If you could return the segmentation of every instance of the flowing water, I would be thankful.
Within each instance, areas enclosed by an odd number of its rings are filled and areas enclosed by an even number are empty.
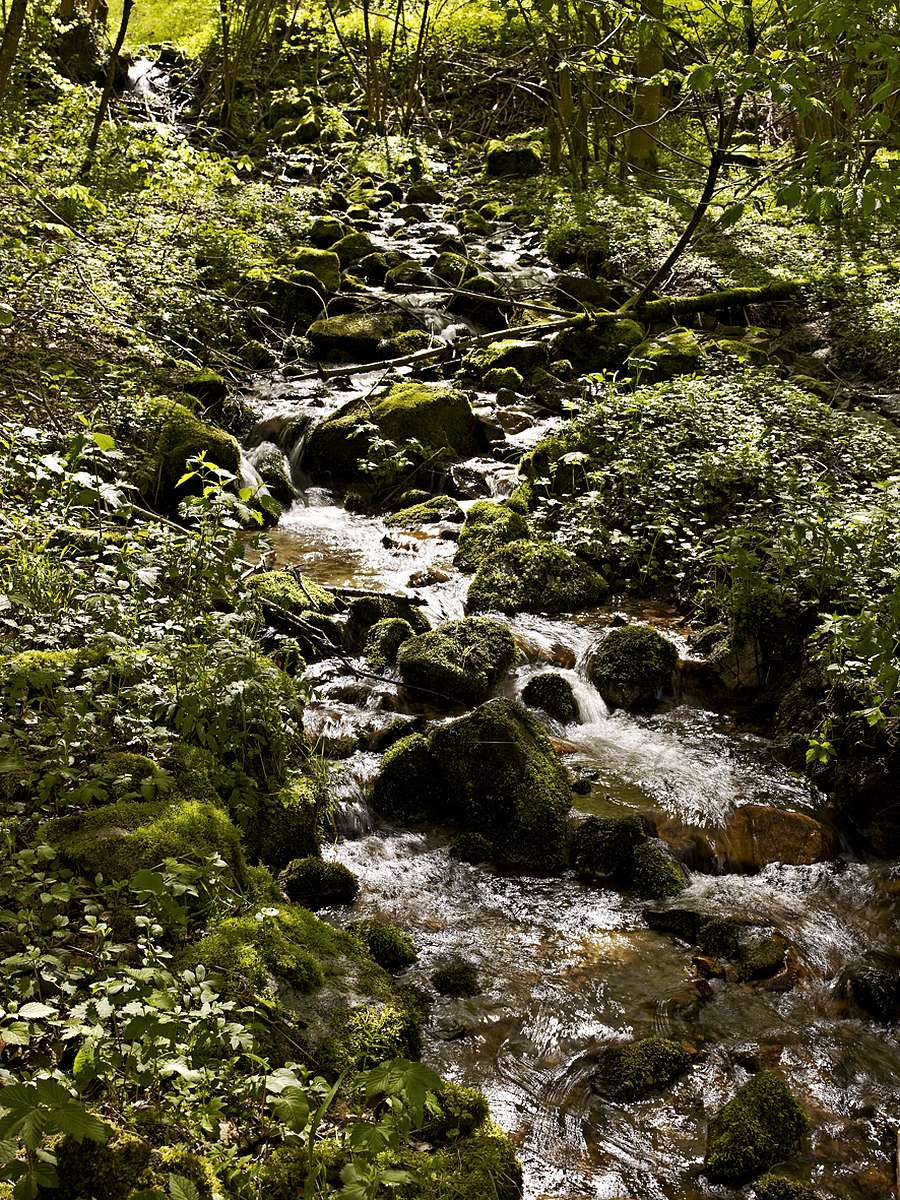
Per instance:
[[[815,790],[777,764],[767,743],[722,715],[675,703],[645,717],[609,711],[587,678],[584,661],[591,642],[615,617],[604,609],[570,618],[514,617],[509,622],[521,655],[503,690],[516,697],[533,674],[551,665],[571,681],[579,705],[578,722],[548,726],[565,761],[586,786],[575,804],[592,813],[623,806],[651,814],[662,830],[706,839],[708,858],[693,874],[683,899],[721,915],[749,916],[783,931],[792,945],[794,986],[706,978],[689,947],[649,929],[634,895],[563,878],[515,876],[451,859],[446,829],[394,829],[375,820],[366,800],[386,731],[423,715],[394,684],[365,677],[361,660],[333,659],[312,667],[317,693],[307,712],[307,729],[328,743],[350,736],[367,748],[332,766],[342,836],[328,853],[357,872],[362,890],[351,916],[376,914],[412,933],[420,959],[402,978],[430,990],[428,975],[445,958],[459,953],[477,965],[484,990],[472,1000],[437,998],[426,1034],[426,1060],[449,1077],[483,1089],[496,1120],[514,1136],[524,1163],[527,1197],[608,1197],[681,1200],[732,1193],[711,1187],[701,1175],[707,1120],[760,1063],[779,1066],[814,1121],[810,1143],[790,1167],[819,1186],[824,1196],[884,1200],[893,1195],[900,1054],[896,1033],[849,1008],[834,986],[844,965],[863,949],[889,946],[896,930],[896,884],[891,869],[842,858],[803,868],[772,863],[755,875],[723,874],[720,837],[731,813],[749,803],[817,813],[824,803]],[[331,382],[276,376],[258,379],[252,397],[260,418],[256,441],[278,436],[290,456],[301,495],[269,537],[278,559],[323,584],[415,594],[432,622],[462,616],[467,580],[452,567],[454,543],[446,527],[410,532],[389,529],[379,518],[347,512],[338,496],[302,477],[302,431],[349,399],[405,372],[382,368]],[[589,1087],[599,1051],[609,1041],[655,1032],[692,1044],[697,1062],[681,1080],[658,1096],[626,1106],[603,1101]],[[508,492],[516,472],[509,462],[559,420],[550,413],[525,413],[502,453],[457,467],[451,484],[463,499]],[[512,232],[493,260],[512,274],[522,287],[541,286],[549,272]],[[429,240],[385,219],[376,235],[424,260]],[[646,608],[634,614],[663,626],[686,653],[677,613]],[[441,299],[427,292],[405,300],[430,313]],[[434,315],[436,335],[453,338],[459,331]],[[436,215],[432,230],[447,231]]]

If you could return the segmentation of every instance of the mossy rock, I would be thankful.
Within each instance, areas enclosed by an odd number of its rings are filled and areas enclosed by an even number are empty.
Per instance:
[[[445,811],[447,790],[425,736],[416,733],[401,739],[386,751],[372,789],[372,803],[375,810],[387,816],[410,820],[420,820]]]
[[[346,235],[331,246],[331,251],[338,256],[341,267],[345,268],[358,262],[369,255],[377,252],[377,248],[372,240],[367,234],[357,231]]]
[[[660,839],[653,839],[635,848],[633,855],[630,883],[643,899],[661,899],[679,894],[686,887],[683,869],[667,846]]]
[[[420,263],[414,260],[408,259],[389,269],[385,281],[387,287],[396,287],[400,285],[411,286],[416,286],[424,288],[434,287],[436,281],[434,275]]]
[[[501,367],[489,370],[485,373],[482,382],[485,388],[499,392],[505,390],[516,392],[521,391],[525,384],[524,376],[514,367]]]
[[[370,630],[378,623],[392,619],[401,619],[409,623],[415,633],[425,632],[429,627],[428,620],[415,603],[388,595],[371,595],[356,598],[349,604],[346,624],[344,630],[344,639],[346,647],[355,653],[364,647]]]
[[[401,646],[416,634],[409,622],[401,618],[388,618],[375,623],[369,631],[365,642],[365,655],[367,663],[373,671],[382,672],[395,666],[398,652]]]
[[[184,405],[164,397],[157,397],[143,402],[140,413],[147,427],[145,444],[152,445],[138,472],[138,485],[142,493],[151,504],[166,511],[173,511],[180,500],[197,492],[203,481],[197,476],[181,484],[182,476],[190,471],[188,460],[203,454],[207,462],[237,474],[240,461],[240,449],[235,438],[203,420]]]
[[[642,343],[629,354],[629,364],[643,376],[648,376],[654,381],[668,380],[677,375],[692,373],[700,369],[707,353],[690,329],[679,329]]]
[[[418,953],[411,937],[393,923],[374,918],[368,918],[352,924],[349,928],[351,933],[360,939],[375,962],[391,974],[397,973],[412,965],[418,959]]]
[[[238,830],[220,807],[206,801],[184,800],[178,801],[122,802],[55,819],[45,825],[42,832],[45,839],[82,873],[91,876],[101,874],[108,880],[128,880],[140,869],[156,869],[168,858],[198,862],[219,855],[226,863],[226,878],[232,887],[242,891],[247,882],[247,870]]]
[[[522,1170],[513,1145],[508,1136],[490,1121],[486,1121],[469,1136],[431,1153],[407,1153],[391,1157],[391,1164],[408,1170],[418,1179],[415,1184],[398,1192],[398,1200],[522,1200]]]
[[[506,368],[514,368],[526,377],[537,368],[548,366],[550,359],[550,347],[546,341],[502,338],[481,348],[477,348],[469,352],[463,360],[463,366],[478,376],[486,375],[490,371]]]
[[[493,301],[504,296],[503,286],[496,278],[486,273],[480,273],[466,280],[464,293],[451,296],[446,308],[448,312],[475,320],[490,326],[497,322],[502,307]]]
[[[447,815],[466,828],[487,838],[497,859],[509,865],[546,871],[558,870],[565,862],[567,851],[567,820],[571,799],[568,776],[542,727],[525,708],[511,701],[497,698],[450,723],[438,726],[430,737],[430,753],[447,795]]]
[[[305,908],[282,905],[252,914],[223,920],[198,942],[186,948],[178,957],[181,968],[192,968],[200,963],[224,977],[232,993],[245,995],[276,994],[282,984],[297,992],[308,993],[320,988],[328,975],[341,970],[347,956],[359,956],[358,944],[349,935],[320,920]]]
[[[355,271],[359,277],[368,282],[380,283],[384,281],[389,270],[396,264],[392,264],[388,256],[381,252],[377,252],[365,255],[355,266]]]
[[[477,425],[466,394],[449,386],[408,381],[393,385],[387,393],[373,402],[352,401],[311,431],[304,455],[304,467],[313,472],[328,472],[334,478],[349,480],[362,478],[359,461],[367,455],[373,426],[381,437],[403,446],[412,439],[419,443],[422,456],[433,456],[443,451],[450,460],[475,452]]]
[[[569,323],[555,335],[552,341],[553,357],[568,360],[576,370],[587,373],[611,370],[622,367],[631,352],[644,343],[644,330],[637,322],[624,318],[618,321],[601,323],[586,317]]]
[[[180,382],[180,389],[195,398],[205,407],[214,406],[218,408],[226,401],[228,394],[228,384],[223,376],[211,368],[204,368],[193,371]]]
[[[207,1160],[178,1145],[155,1147],[147,1140],[120,1128],[114,1128],[105,1144],[89,1140],[77,1141],[71,1136],[63,1137],[55,1148],[59,1186],[51,1190],[41,1190],[40,1197],[56,1197],[60,1200],[81,1200],[88,1196],[102,1197],[106,1200],[140,1200],[147,1193],[168,1192],[169,1176],[174,1175],[190,1180],[196,1189],[199,1200],[211,1200],[221,1194],[220,1185],[211,1166]]]
[[[346,1071],[362,1072],[394,1058],[418,1060],[421,1054],[421,1012],[417,1005],[403,1002],[401,997],[394,1001],[360,1006],[344,1011],[337,1016],[335,1033],[319,1050],[319,1061],[326,1070],[336,1074]]]
[[[449,704],[472,704],[487,698],[512,665],[516,652],[515,642],[506,626],[486,618],[467,618],[460,621],[450,622],[406,641],[397,654],[397,667],[405,685],[415,692],[427,696],[430,703]]]
[[[630,880],[633,867],[634,850],[647,842],[649,836],[645,822],[640,815],[633,813],[613,816],[590,816],[576,824],[572,833],[570,851],[571,863],[578,877],[587,881],[611,879],[625,884]]]
[[[445,961],[434,970],[429,978],[439,994],[456,998],[470,998],[479,994],[481,986],[477,969],[473,964],[460,957],[455,957]]]
[[[61,688],[77,686],[81,681],[85,671],[99,664],[109,654],[109,646],[104,642],[86,648],[58,650],[29,650],[0,659],[0,690],[11,702],[38,701],[43,698],[49,700],[57,695]]]
[[[562,676],[554,672],[546,672],[532,677],[526,685],[522,694],[523,701],[528,707],[541,709],[549,715],[563,724],[571,724],[579,718],[578,705],[570,682]]]
[[[593,275],[608,262],[610,251],[608,231],[598,223],[571,221],[553,226],[546,236],[545,247],[549,258],[560,267],[580,267]]]
[[[488,143],[485,155],[485,170],[488,176],[505,177],[512,176],[525,177],[539,174],[543,167],[542,156],[543,148],[540,141],[494,140]]]
[[[900,1019],[900,954],[895,951],[885,951],[873,950],[847,964],[841,976],[841,989],[865,1011],[879,1021],[892,1023]]]
[[[523,539],[499,547],[490,558],[479,566],[469,589],[466,604],[468,611],[528,612],[553,614],[578,610],[598,605],[608,593],[606,581],[595,571],[565,548],[551,543]]]
[[[677,664],[678,654],[674,645],[650,625],[631,624],[607,631],[590,651],[587,665],[589,677],[606,703],[612,708],[623,708],[630,711],[652,705],[660,694],[671,691],[673,673]]]
[[[331,216],[320,216],[315,219],[307,232],[310,243],[316,248],[329,249],[345,235],[345,228],[343,224],[338,218]]]
[[[687,1071],[692,1061],[690,1054],[679,1044],[659,1036],[653,1036],[608,1047],[601,1054],[597,1071],[592,1080],[592,1089],[609,1100],[622,1103],[631,1103],[645,1098],[667,1087]]]
[[[462,255],[449,251],[443,251],[438,257],[431,268],[433,275],[443,282],[455,287],[461,286],[468,280],[478,275],[479,271],[478,267]]]
[[[371,361],[381,357],[383,344],[408,328],[409,318],[405,313],[395,312],[362,312],[341,314],[316,320],[308,328],[307,335],[317,356],[323,358],[339,357],[351,361]]]
[[[320,780],[307,776],[298,776],[277,792],[270,794],[257,791],[248,799],[230,802],[231,813],[241,828],[247,854],[250,859],[277,870],[286,866],[290,861],[319,855],[320,831],[326,800],[324,788]]]
[[[338,611],[339,603],[334,594],[301,574],[284,570],[273,570],[252,574],[247,581],[247,586],[254,594],[293,615],[308,612],[324,615],[333,615]]]
[[[332,906],[352,904],[359,893],[359,882],[354,873],[341,863],[327,862],[316,856],[309,856],[291,861],[279,876],[279,885],[291,901],[313,911]]]
[[[283,506],[288,506],[295,500],[297,493],[290,475],[290,467],[286,456],[282,450],[272,442],[263,442],[248,453],[248,458],[272,496]]]
[[[404,197],[407,203],[430,204],[437,204],[442,202],[443,198],[442,194],[434,184],[424,180],[412,182],[407,189]]]
[[[397,511],[385,518],[385,524],[390,527],[413,528],[423,525],[444,522],[458,523],[463,521],[464,515],[459,503],[451,497],[444,495],[439,495],[421,503]]]
[[[342,263],[338,253],[332,250],[310,247],[299,247],[291,252],[291,261],[297,270],[307,272],[315,277],[327,293],[335,293],[340,289]]]
[[[481,863],[491,858],[493,851],[491,844],[483,835],[477,833],[465,832],[454,838],[448,848],[448,853],[451,858],[474,865]]]
[[[489,563],[494,553],[500,546],[527,539],[530,531],[528,523],[523,515],[510,506],[489,501],[477,501],[467,510],[458,541],[454,562],[459,569],[466,571],[474,571],[484,563]]]
[[[705,1170],[711,1181],[736,1186],[745,1183],[787,1158],[797,1149],[808,1127],[808,1119],[781,1077],[771,1071],[763,1071],[751,1078],[709,1123]]]
[[[754,1185],[754,1195],[757,1200],[817,1200],[817,1192],[811,1187],[799,1181],[782,1175],[769,1173],[759,1178]]]

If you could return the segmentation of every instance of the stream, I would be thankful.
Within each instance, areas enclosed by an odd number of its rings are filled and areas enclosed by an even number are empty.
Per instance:
[[[379,735],[400,717],[429,716],[394,684],[354,675],[340,658],[316,663],[308,672],[317,691],[307,710],[306,730],[327,745],[350,737],[365,748],[331,764],[341,836],[325,853],[357,873],[362,890],[353,910],[323,914],[339,923],[371,914],[393,921],[413,936],[420,960],[400,978],[432,992],[428,976],[446,957],[460,953],[477,966],[484,990],[472,1000],[437,997],[425,1033],[424,1059],[445,1076],[485,1091],[494,1119],[513,1136],[525,1167],[525,1197],[563,1200],[578,1197],[686,1200],[732,1193],[701,1176],[707,1121],[759,1065],[777,1065],[812,1118],[812,1137],[789,1168],[830,1196],[884,1200],[893,1195],[900,1053],[896,1032],[851,1008],[836,986],[844,966],[863,950],[889,946],[896,933],[896,873],[889,865],[861,863],[845,852],[830,862],[798,867],[771,862],[755,875],[728,873],[725,828],[732,812],[749,803],[818,814],[824,797],[777,763],[767,743],[726,716],[676,701],[645,717],[608,709],[586,676],[588,645],[622,612],[660,626],[689,655],[679,615],[662,607],[617,605],[567,618],[518,615],[507,620],[521,653],[501,692],[517,698],[531,676],[549,666],[565,675],[574,688],[580,717],[567,727],[545,719],[558,750],[582,785],[572,802],[585,812],[602,813],[611,805],[647,812],[681,846],[692,877],[681,900],[721,914],[753,914],[784,932],[794,949],[793,987],[777,979],[742,982],[706,977],[693,949],[647,926],[643,903],[630,893],[578,882],[572,874],[550,878],[508,874],[451,859],[444,828],[391,828],[371,814],[366,793],[379,765]],[[415,594],[432,623],[461,617],[468,580],[453,567],[453,527],[437,525],[408,533],[344,508],[339,495],[303,476],[302,431],[353,397],[411,373],[383,363],[362,374],[313,381],[274,371],[254,378],[247,396],[259,420],[249,445],[283,437],[299,496],[267,538],[279,564],[295,566],[317,583]],[[698,1057],[688,1073],[660,1095],[628,1105],[602,1100],[589,1086],[600,1048],[612,1040],[652,1033],[690,1043]],[[563,419],[525,396],[504,402],[479,392],[475,403],[505,435],[493,455],[456,466],[447,485],[462,503],[509,493],[518,456]],[[505,228],[485,243],[469,238],[468,254],[482,252],[513,291],[547,287],[553,273],[538,251],[539,235]],[[436,205],[422,225],[383,215],[367,229],[376,242],[425,262],[437,236],[456,232]],[[423,291],[398,298],[424,314],[435,336],[451,340],[473,327],[442,312],[440,295]]]

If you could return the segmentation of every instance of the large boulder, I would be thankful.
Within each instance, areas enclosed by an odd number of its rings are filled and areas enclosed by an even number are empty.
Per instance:
[[[485,840],[493,857],[507,865],[540,870],[557,870],[565,865],[567,849],[567,816],[570,805],[570,788],[567,774],[539,722],[521,706],[509,700],[495,698],[462,717],[435,728],[428,738],[414,733],[387,751],[373,789],[373,805],[380,813],[409,820],[440,819],[456,823]]]
[[[528,375],[535,369],[548,366],[550,359],[550,349],[547,341],[501,338],[483,347],[477,348],[468,353],[462,365],[481,377],[490,371],[505,368],[514,368],[524,375]]]
[[[523,690],[522,699],[528,707],[541,709],[551,717],[564,724],[571,724],[578,720],[579,713],[578,704],[570,682],[563,676],[555,672],[544,672],[531,678]]]
[[[743,1085],[710,1122],[705,1160],[706,1175],[714,1182],[736,1186],[747,1182],[786,1158],[797,1149],[808,1126],[807,1117],[781,1077],[770,1071],[762,1071]]]
[[[195,473],[189,480],[182,477],[190,473],[189,461],[202,454],[208,463],[236,474],[240,463],[240,449],[235,438],[198,417],[190,408],[173,399],[158,397],[144,402],[139,413],[143,428],[142,442],[150,448],[139,471],[138,483],[142,493],[153,506],[166,511],[174,510],[179,501],[196,492],[202,487],[202,477]]]
[[[507,505],[484,500],[475,502],[467,511],[458,541],[454,562],[457,567],[465,571],[474,571],[484,562],[489,560],[497,547],[529,538],[529,524],[524,516]]]
[[[477,426],[466,394],[449,386],[407,381],[392,386],[388,392],[374,401],[353,400],[312,430],[305,448],[303,466],[313,473],[326,472],[335,478],[349,480],[361,477],[360,462],[368,452],[374,427],[381,438],[394,442],[400,447],[413,439],[420,445],[419,457],[436,455],[443,451],[447,458],[458,458],[475,450]]]
[[[436,728],[430,738],[431,754],[448,790],[450,812],[468,829],[482,834],[490,841],[498,859],[506,864],[552,871],[564,866],[567,849],[567,820],[571,799],[568,775],[540,724],[520,705],[503,698],[487,702],[462,718]]]
[[[707,353],[690,329],[678,329],[636,346],[629,356],[629,364],[635,371],[656,381],[667,380],[679,374],[688,374],[699,370]]]
[[[552,614],[578,610],[599,604],[609,592],[606,581],[594,570],[565,548],[551,543],[524,539],[500,547],[478,567],[468,592],[467,609],[473,612],[495,611],[511,613],[520,611]]]
[[[333,293],[339,291],[341,280],[341,262],[337,254],[328,249],[309,247],[299,247],[292,253],[291,259],[296,269],[307,272],[317,278],[326,292]]]
[[[542,171],[542,147],[539,141],[510,140],[504,141],[495,140],[488,143],[486,152],[485,169],[487,174],[494,177],[515,176],[534,176]]]
[[[649,625],[633,624],[608,630],[591,649],[587,663],[589,677],[609,707],[635,710],[652,704],[662,692],[669,691],[678,656],[674,645]]]
[[[402,312],[362,312],[341,314],[316,320],[309,327],[307,334],[318,358],[339,358],[351,361],[371,361],[383,356],[383,344],[410,327],[409,320]]]
[[[685,886],[684,872],[670,850],[652,836],[647,823],[638,813],[624,813],[619,815],[591,816],[578,823],[572,833],[570,851],[571,863],[579,877],[587,881],[609,880],[623,887],[633,888],[645,899],[662,899],[678,894]]]
[[[486,618],[468,618],[445,624],[404,642],[399,648],[396,664],[404,683],[432,703],[453,705],[478,703],[487,698],[512,665],[516,651],[514,640],[506,626]]]

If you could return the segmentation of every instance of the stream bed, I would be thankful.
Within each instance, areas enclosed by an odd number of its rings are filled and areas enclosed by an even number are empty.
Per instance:
[[[609,804],[646,812],[699,852],[682,857],[692,874],[682,900],[722,913],[762,917],[788,937],[795,960],[791,978],[742,982],[708,976],[690,947],[647,926],[643,902],[628,893],[561,877],[513,875],[451,859],[446,829],[395,829],[373,816],[366,797],[381,755],[364,749],[330,765],[341,835],[325,853],[354,870],[362,887],[351,917],[374,915],[393,921],[412,935],[419,961],[400,978],[432,992],[428,976],[447,956],[462,955],[477,966],[483,991],[471,1000],[436,998],[425,1032],[424,1060],[447,1077],[484,1090],[494,1119],[513,1136],[525,1167],[525,1197],[565,1200],[576,1197],[687,1200],[735,1193],[709,1184],[702,1175],[707,1121],[759,1065],[778,1067],[813,1120],[811,1137],[787,1168],[828,1196],[885,1200],[894,1194],[900,1048],[895,1031],[863,1016],[843,999],[838,983],[845,966],[864,949],[890,948],[896,932],[896,872],[885,864],[866,864],[841,851],[832,861],[798,867],[771,862],[756,874],[730,873],[723,831],[734,811],[749,803],[818,814],[824,797],[777,763],[767,742],[721,714],[676,701],[645,717],[609,711],[587,677],[584,658],[593,639],[616,618],[620,605],[567,618],[520,615],[508,619],[520,656],[501,691],[517,698],[530,677],[551,665],[573,684],[580,717],[567,727],[546,719],[553,742],[582,786],[572,802],[586,812],[603,813]],[[302,476],[302,435],[291,465],[301,494],[266,538],[279,565],[295,566],[319,584],[414,594],[432,623],[462,617],[467,581],[453,566],[453,532],[442,525],[409,532],[388,528],[380,518],[346,510],[339,495]],[[309,735],[334,744],[344,737],[364,741],[399,717],[435,717],[409,701],[396,682],[368,678],[363,660],[340,657],[309,668],[316,691],[305,716]],[[599,1052],[609,1041],[652,1033],[690,1044],[697,1060],[687,1074],[660,1095],[628,1105],[602,1100],[590,1087]],[[351,377],[312,382],[274,374],[257,380],[249,397],[259,418],[257,442],[287,418],[306,428],[351,398],[409,371],[384,365]],[[454,480],[461,503],[510,491],[518,455],[563,418],[525,407],[499,453],[463,464]],[[512,234],[495,260],[511,272],[524,254],[528,287],[546,278],[546,268]],[[628,615],[657,624],[689,654],[677,613],[645,605]],[[402,239],[411,256],[427,256],[429,241],[384,221],[372,236]],[[437,299],[427,293],[403,299],[429,312]],[[348,919],[345,911],[324,914],[339,923]]]

